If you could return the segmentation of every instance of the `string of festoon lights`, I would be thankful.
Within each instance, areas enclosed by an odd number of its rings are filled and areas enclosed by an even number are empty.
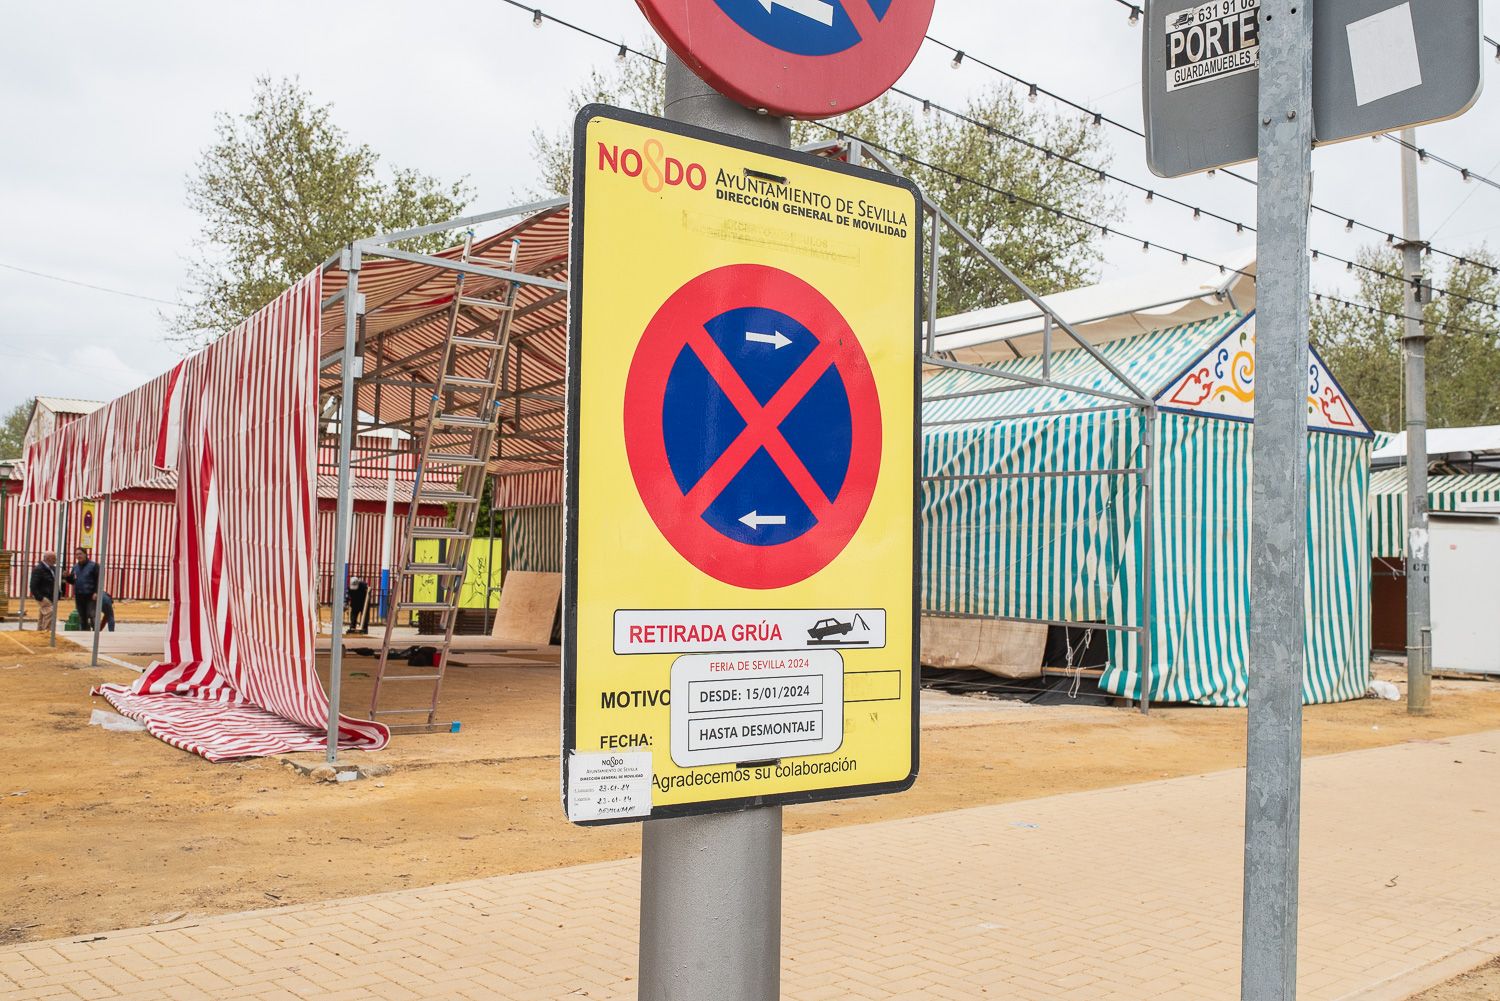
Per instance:
[[[1143,253],[1158,253],[1177,260],[1184,265],[1196,262],[1216,268],[1222,274],[1234,273],[1255,281],[1254,273],[1162,243],[1100,221],[1083,216],[957,171],[934,164],[906,151],[894,148],[821,122],[813,124],[840,139],[854,140],[895,160],[914,165],[1002,197],[1007,201],[1091,229],[1104,237],[1137,244]],[[663,60],[651,53],[614,40],[597,32],[519,0],[500,1],[529,14],[537,27],[550,22],[607,45],[616,51],[616,59],[640,58],[661,66]],[[1309,251],[1314,260],[1342,263],[1350,271],[1362,269],[1378,276],[1403,282],[1404,278],[1347,259],[1326,254],[1321,251]],[[1319,293],[1320,300],[1368,312],[1404,318],[1404,314],[1368,307]],[[1499,310],[1496,304],[1422,284],[1422,288],[1433,293],[1464,299]],[[942,108],[937,103],[894,87],[900,95],[934,109]],[[1061,155],[1038,144],[1000,133],[1053,156],[1062,159]],[[1234,225],[1242,231],[1254,232],[1252,228],[1213,213],[1212,218]],[[1075,160],[1081,166],[1106,180],[1113,176]],[[1172,203],[1194,209],[1191,204],[1172,199]],[[1143,188],[1148,192],[1152,201],[1163,196]],[[970,119],[966,119],[983,128],[992,127]],[[943,107],[944,113],[959,114]]]
[[[1148,204],[1164,203],[1180,207],[1189,212],[1194,220],[1208,218],[1234,228],[1237,233],[1255,233],[1253,226],[1164,193],[1083,161],[1030,139],[1019,136],[899,87],[892,87],[890,91],[919,105],[926,114],[940,113],[999,138],[1024,147],[1084,172],[1093,179],[1103,183],[1111,183],[1144,196]],[[1434,285],[1421,279],[1408,279],[1404,276],[1314,247],[1310,252],[1313,260],[1344,265],[1347,272],[1359,271],[1402,284],[1410,283],[1432,294],[1447,295],[1495,310],[1500,311],[1500,304]],[[1394,234],[1386,233],[1386,244],[1394,246],[1398,240]]]

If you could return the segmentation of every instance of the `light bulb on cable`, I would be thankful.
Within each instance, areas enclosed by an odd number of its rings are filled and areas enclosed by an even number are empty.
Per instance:
[[[543,25],[543,12],[540,8],[534,9],[532,23],[534,27],[539,28]]]

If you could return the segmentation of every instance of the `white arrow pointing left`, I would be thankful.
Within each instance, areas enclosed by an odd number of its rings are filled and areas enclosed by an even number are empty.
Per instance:
[[[773,6],[780,6],[788,10],[819,22],[827,26],[832,26],[834,15],[833,4],[824,0],[758,0],[768,14],[772,11]]]
[[[786,525],[786,517],[781,515],[760,515],[757,511],[753,510],[737,520],[756,531],[761,525]]]
[[[791,343],[791,340],[778,330],[771,334],[758,333],[746,331],[745,336],[747,342],[772,344],[777,350]]]

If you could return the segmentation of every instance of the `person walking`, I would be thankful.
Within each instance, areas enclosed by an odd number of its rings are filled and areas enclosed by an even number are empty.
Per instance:
[[[87,550],[80,547],[74,550],[75,563],[71,571],[64,575],[64,581],[73,586],[75,605],[79,615],[81,629],[87,631],[93,631],[93,615],[99,580],[99,568],[97,563],[89,559]]]
[[[28,588],[30,596],[38,605],[38,631],[50,631],[55,613],[53,602],[53,596],[56,583],[56,553],[45,552],[31,570]]]

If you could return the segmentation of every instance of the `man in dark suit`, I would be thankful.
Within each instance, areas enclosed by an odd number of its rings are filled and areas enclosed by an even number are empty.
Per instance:
[[[38,606],[38,631],[47,631],[51,630],[54,614],[54,591],[56,584],[56,554],[51,552],[42,553],[40,561],[31,568],[27,591]]]
[[[78,612],[82,629],[91,631],[93,627],[93,615],[99,583],[99,568],[97,563],[89,559],[87,550],[81,547],[74,550],[75,563],[71,571],[64,576],[64,581],[72,585],[74,589],[75,606]]]

